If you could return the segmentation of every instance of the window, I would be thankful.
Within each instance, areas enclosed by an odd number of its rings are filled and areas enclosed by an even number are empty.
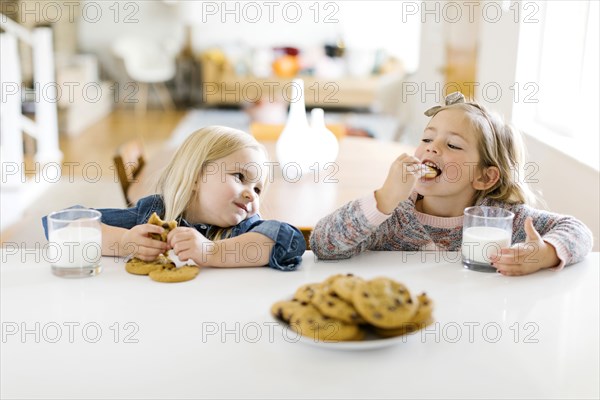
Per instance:
[[[522,97],[515,102],[515,123],[529,128],[528,133],[540,135],[545,142],[553,142],[565,151],[577,154],[577,158],[598,168],[600,136],[600,129],[598,116],[600,87],[598,75],[599,67],[599,3],[595,1],[552,1],[550,2],[523,2],[523,10],[530,5],[529,19],[523,14],[520,28],[519,57],[517,63],[517,78],[522,89],[529,88],[529,91],[523,90]]]
[[[340,8],[340,18],[342,34],[347,46],[362,49],[384,49],[388,54],[397,58],[402,61],[405,69],[409,72],[413,72],[418,68],[419,56],[421,21],[421,14],[410,12],[419,9],[419,3],[403,1],[371,1],[367,2],[357,1],[342,1],[337,3]]]

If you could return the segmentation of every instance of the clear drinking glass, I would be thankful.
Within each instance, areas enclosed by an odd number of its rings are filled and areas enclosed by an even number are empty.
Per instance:
[[[93,276],[98,275],[101,271],[100,261],[101,257],[101,243],[102,239],[101,228],[101,213],[95,210],[80,208],[74,208],[51,213],[47,218],[49,245],[48,257],[54,274],[62,277],[73,278]]]
[[[483,272],[495,272],[496,270],[490,263],[490,256],[498,254],[501,248],[511,247],[511,243],[514,214],[507,210],[498,207],[478,206],[465,208],[464,212],[462,246],[462,259],[464,267],[473,270]]]

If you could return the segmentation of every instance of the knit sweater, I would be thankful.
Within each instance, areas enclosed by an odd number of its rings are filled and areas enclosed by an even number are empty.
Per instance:
[[[348,258],[368,250],[385,251],[419,251],[428,250],[457,251],[461,250],[463,216],[455,217],[438,217],[422,213],[415,209],[417,193],[401,203],[389,216],[378,211],[374,193],[370,195],[348,203],[319,221],[310,238],[311,249],[320,259],[339,259]],[[592,248],[593,238],[590,230],[581,222],[573,217],[535,209],[523,204],[510,204],[484,198],[478,205],[500,207],[512,211],[515,215],[513,225],[512,244],[521,243],[526,240],[524,225],[526,217],[532,217],[534,226],[544,240],[555,247],[560,263],[556,269],[580,261]]]

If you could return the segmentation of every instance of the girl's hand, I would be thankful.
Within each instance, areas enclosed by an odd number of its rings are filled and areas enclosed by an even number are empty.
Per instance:
[[[414,171],[411,172],[406,169],[410,165],[421,164],[418,159],[403,152],[392,164],[386,179],[382,187],[375,192],[375,196],[377,203],[377,207],[383,214],[391,214],[398,204],[408,198],[412,192],[417,181],[417,177]]]
[[[213,259],[216,255],[216,251],[214,243],[196,230],[192,228],[178,227],[168,233],[167,239],[167,243],[181,261],[185,262],[191,259],[197,266],[213,266]]]
[[[508,248],[501,249],[499,254],[491,256],[490,259],[497,271],[503,275],[512,276],[524,275],[532,273],[542,269],[557,266],[560,262],[554,247],[543,240],[538,232],[534,229],[532,218],[529,217],[525,219],[524,228],[527,236],[525,242]]]
[[[144,261],[152,261],[157,258],[159,254],[164,253],[169,250],[167,244],[158,240],[152,239],[148,234],[153,233],[160,234],[165,230],[161,227],[156,225],[145,224],[135,226],[124,233],[120,240],[120,245],[123,250],[123,254],[134,256]]]

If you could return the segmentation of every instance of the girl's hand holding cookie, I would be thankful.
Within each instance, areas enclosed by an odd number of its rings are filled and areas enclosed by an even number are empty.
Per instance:
[[[166,252],[168,248],[167,244],[161,241],[150,238],[150,234],[161,234],[164,230],[162,227],[150,224],[141,224],[143,225],[138,225],[126,231],[121,238],[120,244],[125,254],[134,256],[144,261],[153,261],[161,254]]]
[[[399,203],[407,199],[413,190],[417,181],[416,168],[409,168],[409,166],[416,166],[420,165],[420,161],[416,158],[405,153],[403,153],[392,163],[386,179],[382,187],[375,192],[375,196],[377,203],[377,207],[383,214],[389,214],[397,207]]]
[[[184,262],[191,260],[198,266],[213,266],[213,258],[216,256],[216,250],[214,242],[208,239],[199,232],[193,228],[177,227],[170,232],[167,237],[167,243],[181,261]]]
[[[535,230],[531,216],[525,220],[524,226],[527,237],[525,242],[517,244],[509,248],[501,249],[499,254],[490,257],[490,260],[497,269],[498,272],[504,275],[511,276],[526,275],[537,271],[541,269],[557,266],[560,262],[554,247],[543,240],[539,233]]]

